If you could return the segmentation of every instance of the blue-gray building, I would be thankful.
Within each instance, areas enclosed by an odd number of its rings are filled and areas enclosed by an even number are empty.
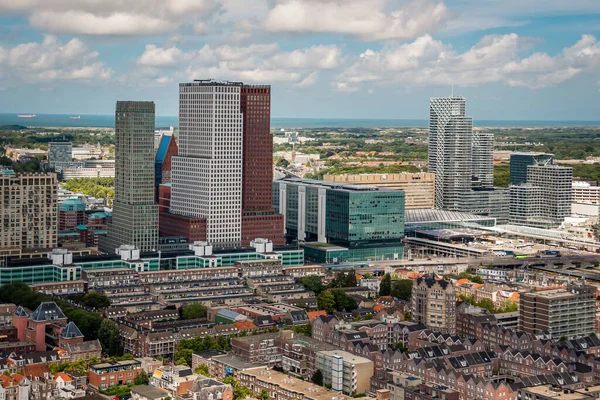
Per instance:
[[[519,185],[527,182],[527,168],[531,165],[552,165],[554,155],[540,152],[515,152],[510,154],[510,185]]]

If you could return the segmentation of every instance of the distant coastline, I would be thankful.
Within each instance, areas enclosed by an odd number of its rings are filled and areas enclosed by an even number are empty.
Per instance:
[[[271,118],[271,128],[283,129],[305,128],[426,128],[429,120],[413,119],[348,119],[326,118]],[[0,126],[7,125],[23,125],[33,127],[86,127],[109,128],[114,127],[114,115],[82,115],[76,119],[71,118],[73,114],[36,114],[35,118],[24,119],[19,117],[15,114],[0,114]],[[600,126],[600,121],[529,121],[493,120],[474,120],[474,126],[479,127],[495,127],[499,128],[516,127],[587,127]],[[156,116],[156,128],[167,128],[171,126],[178,127],[178,116]]]

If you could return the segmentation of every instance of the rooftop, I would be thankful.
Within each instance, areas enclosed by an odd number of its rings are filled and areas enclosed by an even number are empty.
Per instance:
[[[274,182],[292,183],[302,185],[322,187],[324,188],[341,191],[356,192],[403,192],[396,190],[392,190],[384,188],[372,186],[356,185],[338,182],[334,182],[300,178],[294,177],[286,177]]]
[[[494,220],[494,217],[459,212],[434,209],[407,209],[405,212],[405,224],[428,222],[455,222],[486,220]]]
[[[568,389],[558,388],[551,385],[540,385],[542,386],[527,387],[520,390],[522,391],[538,395],[541,395],[550,398],[555,398],[563,400],[591,400],[593,397],[589,395],[573,391],[573,393]]]
[[[31,320],[39,322],[62,319],[67,319],[67,318],[62,311],[55,302],[45,302],[40,304],[36,310],[30,316]]]

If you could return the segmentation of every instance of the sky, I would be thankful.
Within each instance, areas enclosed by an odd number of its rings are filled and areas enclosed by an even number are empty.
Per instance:
[[[177,115],[179,82],[206,78],[272,85],[272,117],[359,118],[427,119],[429,97],[459,95],[467,97],[467,113],[479,120],[600,120],[600,0],[0,0],[0,113],[113,114],[116,100],[154,100],[157,115]]]

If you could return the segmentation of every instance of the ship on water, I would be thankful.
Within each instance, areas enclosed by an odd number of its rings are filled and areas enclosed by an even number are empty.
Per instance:
[[[82,117],[78,116],[71,116],[70,119],[79,119]]]
[[[18,118],[36,118],[36,115],[34,114],[17,114]]]

